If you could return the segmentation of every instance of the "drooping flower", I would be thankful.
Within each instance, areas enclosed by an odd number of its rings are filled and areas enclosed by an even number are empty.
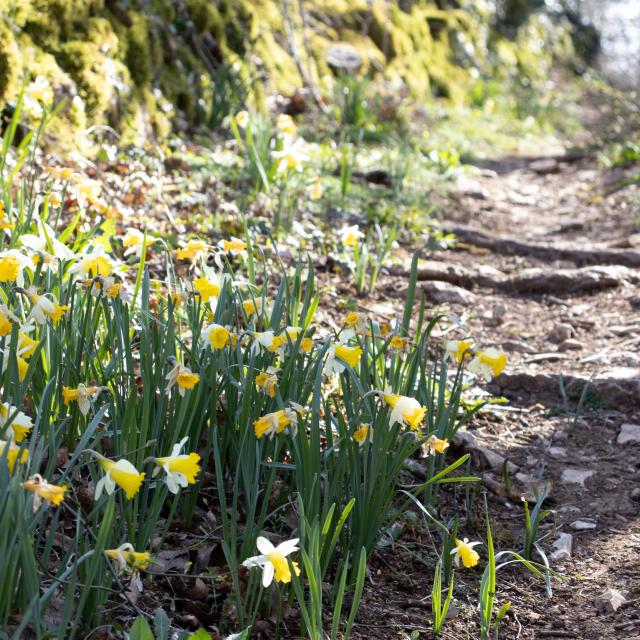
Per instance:
[[[290,583],[291,579],[291,572],[286,557],[298,550],[298,538],[283,542],[276,547],[267,539],[263,537],[258,537],[256,541],[256,545],[261,555],[250,557],[243,562],[243,566],[248,568],[261,567],[263,571],[262,578],[262,585],[266,588],[270,586],[274,579],[278,582],[285,584]],[[293,567],[296,575],[300,575],[300,570],[297,563],[292,562]]]
[[[325,362],[324,373],[330,376],[333,372],[340,374],[344,371],[347,365],[353,368],[357,366],[363,353],[362,347],[351,347],[340,344],[335,344],[330,347],[327,358]]]
[[[425,441],[424,445],[430,452],[445,453],[446,449],[449,447],[449,443],[447,439],[439,439],[434,434]]]
[[[58,263],[74,259],[75,255],[73,251],[56,238],[54,230],[47,224],[38,218],[38,235],[32,234],[22,234],[20,237],[21,244],[34,252],[33,258],[37,258],[36,264],[42,261],[43,267],[51,271],[57,270]]]
[[[10,335],[12,330],[12,322],[18,322],[18,318],[3,304],[0,304],[0,337],[4,337]]]
[[[117,461],[112,461],[97,453],[92,452],[105,472],[105,475],[97,482],[95,492],[95,500],[99,499],[104,489],[109,496],[114,492],[116,485],[122,488],[125,492],[126,498],[130,500],[137,494],[146,474],[138,472],[134,465],[125,459],[121,459]]]
[[[500,375],[505,368],[507,363],[507,358],[505,354],[493,348],[489,348],[484,351],[477,352],[468,367],[469,371],[473,373],[482,375],[486,381],[490,381],[492,377]]]
[[[407,426],[412,430],[417,431],[419,428],[426,414],[426,407],[422,406],[416,399],[406,396],[384,393],[384,399],[387,404],[392,410],[390,416],[390,427],[399,422],[403,426]]]
[[[198,294],[203,302],[208,302],[212,298],[217,298],[220,294],[221,288],[219,282],[211,280],[204,276],[202,276],[192,282],[194,289]]]
[[[231,344],[231,332],[226,327],[213,323],[212,323],[203,329],[202,334],[202,338],[209,347],[214,350],[220,350]]]
[[[291,171],[301,171],[303,163],[308,159],[304,141],[301,139],[296,139],[295,142],[287,142],[281,150],[273,152],[273,157],[278,161],[277,168],[277,172],[282,174]]]
[[[279,370],[275,367],[268,367],[267,371],[259,373],[256,377],[255,380],[256,387],[261,391],[267,394],[272,398],[275,397],[275,392],[277,387],[278,379],[277,374]]]
[[[473,567],[477,565],[479,561],[479,555],[473,548],[473,547],[481,544],[481,542],[469,542],[468,538],[464,538],[463,542],[458,539],[455,540],[456,546],[450,553],[455,556],[456,566],[460,566],[461,560],[464,567],[467,568]]]
[[[68,309],[68,306],[59,304],[56,297],[50,293],[39,295],[35,287],[29,287],[26,292],[27,296],[32,303],[32,307],[27,320],[33,319],[38,324],[45,324],[48,318],[53,320],[54,326],[62,318]]]
[[[107,557],[117,562],[119,571],[123,572],[126,571],[145,570],[151,562],[151,556],[149,552],[136,552],[130,543],[124,543],[115,549],[105,550],[104,552]]]
[[[153,472],[153,478],[157,475],[161,469],[165,471],[167,487],[171,493],[177,494],[180,487],[186,487],[190,484],[194,484],[196,477],[200,471],[199,463],[201,458],[197,453],[181,454],[182,449],[188,440],[188,437],[184,437],[181,441],[173,446],[171,454],[165,457],[153,458],[156,466]]]
[[[452,362],[461,363],[465,355],[469,354],[473,344],[473,340],[462,340],[458,341],[447,341],[445,345],[446,357]]]
[[[23,483],[23,488],[34,493],[34,511],[39,508],[43,499],[55,506],[59,506],[63,500],[68,487],[55,485],[50,483],[39,474],[35,474]]]
[[[7,427],[7,434],[15,443],[20,443],[28,433],[32,430],[33,426],[31,418],[15,407],[6,402],[0,404],[0,427]],[[12,415],[13,419],[9,422]]]
[[[362,446],[366,441],[371,439],[371,429],[369,424],[361,424],[359,428],[355,431],[352,437],[355,442]]]
[[[173,387],[177,384],[179,394],[184,397],[186,390],[190,390],[194,388],[196,384],[200,381],[200,376],[194,373],[187,367],[180,363],[177,363],[169,372],[166,376],[167,383],[166,393],[170,394]]]
[[[263,332],[253,332],[252,335],[254,339],[252,346],[252,351],[254,351],[265,349],[271,352],[274,352],[281,348],[282,344],[282,338],[279,336],[275,336],[274,331],[267,331]]]
[[[78,402],[78,407],[81,413],[86,416],[90,409],[90,399],[97,396],[103,389],[103,387],[91,386],[88,387],[80,383],[76,389],[64,386],[62,391],[64,404],[68,406],[71,402],[76,401]]]
[[[10,473],[13,473],[16,462],[23,463],[27,462],[29,457],[29,453],[27,449],[20,451],[20,447],[16,445],[13,441],[8,441],[0,440],[0,461],[6,458],[7,465]]]

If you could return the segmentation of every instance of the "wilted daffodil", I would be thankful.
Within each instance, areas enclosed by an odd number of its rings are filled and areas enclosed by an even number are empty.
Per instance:
[[[490,381],[492,377],[500,375],[506,366],[507,358],[505,354],[492,347],[483,351],[477,352],[468,367],[469,371],[475,374],[482,375],[486,381]]]
[[[7,431],[6,433],[15,443],[20,443],[33,427],[31,418],[8,403],[0,403],[0,427],[6,427]],[[7,425],[10,416],[14,416],[10,423]]]
[[[390,426],[399,423],[404,426],[408,426],[411,430],[418,431],[426,414],[426,407],[422,406],[416,399],[406,396],[384,393],[384,399],[387,404],[392,410],[390,416]]]
[[[339,374],[343,372],[348,364],[352,369],[357,366],[363,353],[362,347],[351,347],[340,344],[335,344],[329,349],[327,358],[325,362],[324,371],[325,375],[330,375],[335,372]]]
[[[214,350],[220,350],[231,344],[232,340],[231,341],[232,336],[230,331],[226,327],[213,323],[205,327],[202,332],[202,338],[209,347]]]
[[[90,386],[88,387],[83,384],[79,384],[77,388],[63,387],[63,398],[64,404],[68,406],[72,401],[77,401],[80,412],[86,416],[90,409],[90,399],[97,396],[104,388],[102,387]]]
[[[456,566],[460,566],[460,561],[466,569],[477,565],[479,561],[479,555],[473,548],[473,547],[481,544],[481,542],[469,542],[468,538],[464,538],[463,542],[459,539],[455,539],[456,547],[451,551],[451,555],[455,555]]]
[[[118,569],[122,572],[126,571],[145,570],[151,562],[151,555],[147,552],[136,552],[130,543],[124,543],[117,548],[103,551],[108,558],[116,561],[118,565]]]
[[[105,472],[105,475],[100,479],[96,485],[95,494],[95,500],[99,499],[104,489],[109,496],[114,492],[116,485],[122,488],[125,492],[126,498],[130,500],[137,494],[144,479],[145,473],[139,473],[132,463],[124,459],[113,461],[93,451],[91,453],[94,455]]]
[[[268,395],[272,398],[275,397],[275,392],[278,381],[277,374],[279,369],[275,367],[269,367],[266,372],[262,372],[257,375],[255,379],[255,383],[257,388]]]
[[[452,362],[461,363],[465,355],[469,354],[473,344],[473,340],[462,340],[458,341],[447,341],[445,345],[446,357]]]
[[[173,446],[171,454],[169,456],[152,459],[157,464],[152,474],[154,478],[161,470],[165,470],[167,487],[171,493],[177,494],[180,487],[186,487],[190,484],[194,484],[196,477],[200,471],[199,463],[201,458],[198,453],[181,454],[182,449],[188,440],[188,437],[184,437],[181,441]]]
[[[262,585],[266,588],[270,586],[274,579],[278,582],[286,584],[291,582],[291,572],[286,557],[298,550],[298,546],[299,539],[294,539],[281,543],[276,547],[267,539],[263,537],[258,537],[256,541],[256,545],[261,555],[250,557],[243,562],[243,566],[248,568],[261,567],[263,571],[262,578]],[[300,571],[297,563],[293,562],[292,563],[296,575],[300,575]]]
[[[194,373],[187,367],[179,363],[177,363],[169,372],[166,376],[167,384],[166,392],[169,396],[173,387],[177,384],[179,394],[184,397],[187,390],[193,389],[200,380],[200,376]]]
[[[50,483],[39,474],[35,474],[23,483],[23,488],[34,493],[34,511],[40,507],[43,499],[55,506],[59,506],[63,500],[66,492],[69,489],[65,486],[59,486]]]
[[[7,465],[10,473],[13,473],[16,462],[25,463],[29,457],[28,450],[25,449],[20,452],[20,447],[15,444],[11,441],[0,440],[0,461],[6,458]]]
[[[449,447],[449,443],[447,439],[439,439],[434,434],[425,441],[424,446],[429,452],[445,453],[446,449]]]

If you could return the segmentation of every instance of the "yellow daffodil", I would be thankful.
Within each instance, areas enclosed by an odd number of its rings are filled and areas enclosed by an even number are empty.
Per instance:
[[[325,363],[324,371],[326,375],[330,375],[335,372],[339,374],[343,372],[348,364],[352,369],[357,366],[363,353],[362,347],[349,347],[342,344],[336,344],[329,349],[327,359]]]
[[[389,345],[392,349],[399,350],[405,349],[408,345],[408,339],[396,335],[391,338]]]
[[[92,250],[79,255],[77,263],[70,269],[70,273],[81,273],[86,277],[106,277],[110,276],[114,265],[113,261],[106,253],[103,245],[98,244],[94,247],[91,247]]]
[[[471,373],[482,375],[489,382],[492,377],[500,375],[505,368],[507,363],[507,358],[505,354],[493,348],[489,348],[484,351],[477,352],[474,358],[469,364],[468,368]]]
[[[33,424],[31,418],[10,404],[5,402],[0,404],[0,427],[7,428],[7,434],[15,443],[20,443],[28,433],[32,430]]]
[[[122,243],[125,249],[124,256],[126,257],[133,255],[139,257],[141,256],[144,239],[144,234],[137,229],[129,228],[123,238]]]
[[[105,475],[96,483],[95,500],[99,499],[104,489],[109,496],[114,492],[116,485],[122,488],[125,492],[126,498],[130,500],[137,494],[144,479],[146,473],[141,473],[128,461],[124,459],[113,461],[93,452],[94,455],[105,472]]]
[[[308,337],[306,337],[301,340],[300,344],[300,348],[302,352],[307,354],[311,352],[313,349],[315,345],[315,343],[313,339]]]
[[[156,465],[153,474],[154,478],[162,468],[165,473],[166,483],[169,490],[172,494],[177,494],[180,487],[186,487],[190,484],[194,484],[196,476],[200,473],[199,463],[201,458],[197,453],[181,454],[182,449],[188,440],[188,437],[184,437],[181,441],[173,446],[171,454],[165,457],[153,458]]]
[[[406,396],[384,393],[384,399],[387,404],[392,410],[390,416],[390,427],[399,422],[403,426],[407,426],[412,430],[417,431],[422,423],[426,414],[426,407],[422,406],[416,399]]]
[[[7,465],[10,473],[13,473],[16,462],[23,463],[28,462],[29,454],[27,449],[25,449],[20,452],[20,447],[15,444],[11,441],[0,440],[0,461],[6,458]]]
[[[227,240],[223,239],[219,245],[222,250],[226,253],[230,253],[233,255],[237,255],[243,252],[247,249],[247,244],[243,241],[236,238],[232,238],[231,240]]]
[[[304,414],[306,410],[295,402],[289,401],[290,408],[286,408],[264,415],[253,423],[256,438],[260,439],[266,435],[270,438],[275,434],[284,432],[285,430],[293,436],[297,433],[298,414]]]
[[[451,555],[455,555],[456,566],[460,566],[460,561],[466,569],[477,565],[479,561],[479,555],[473,548],[473,547],[481,544],[481,542],[469,542],[468,538],[464,538],[463,542],[459,539],[455,539],[456,547],[451,551]]]
[[[197,259],[206,258],[207,255],[212,248],[210,245],[202,241],[195,240],[191,240],[182,248],[177,250],[176,254],[177,260],[190,260],[193,264]]]
[[[147,552],[136,552],[130,543],[124,543],[116,549],[105,550],[104,553],[107,557],[117,562],[119,571],[123,572],[126,571],[146,570],[151,561],[151,555]]]
[[[32,304],[32,307],[28,319],[33,319],[39,324],[45,324],[48,318],[52,319],[55,326],[68,310],[68,306],[58,304],[56,297],[52,294],[39,295],[34,287],[30,287],[26,293]]]
[[[23,483],[23,488],[34,493],[34,511],[39,508],[43,499],[55,506],[59,506],[63,500],[68,487],[55,485],[48,482],[39,474],[35,474]]]
[[[214,350],[221,350],[231,344],[231,334],[228,328],[212,323],[203,329],[202,336],[210,348]]]
[[[461,363],[465,355],[469,354],[473,344],[473,340],[462,340],[458,341],[447,341],[445,346],[446,356],[451,362]]]
[[[9,282],[14,282],[21,288],[24,284],[24,276],[23,272],[25,268],[33,268],[33,264],[29,258],[21,252],[16,249],[10,249],[0,253],[0,282],[4,283]]]
[[[356,312],[349,312],[343,320],[343,325],[350,327],[357,327],[361,322],[361,315]]]
[[[298,546],[299,539],[293,539],[282,543],[275,547],[270,541],[263,537],[258,537],[255,543],[261,555],[250,557],[242,563],[246,568],[261,567],[263,571],[262,578],[262,585],[266,588],[270,586],[274,579],[278,582],[285,584],[290,583],[291,579],[291,572],[286,557],[298,550]],[[292,565],[297,576],[301,574],[297,563],[293,562]]]
[[[167,384],[166,393],[170,394],[173,387],[177,384],[179,394],[184,397],[186,390],[192,390],[200,380],[200,376],[194,373],[187,367],[179,363],[166,375]]]
[[[353,436],[353,440],[359,444],[359,445],[363,445],[367,439],[370,439],[371,433],[371,429],[369,424],[361,424],[359,428],[354,432]]]
[[[267,394],[272,398],[275,397],[275,393],[278,381],[277,375],[278,369],[274,367],[269,367],[266,372],[262,372],[257,375],[255,379],[256,387],[261,391]]]
[[[193,286],[203,302],[208,302],[210,298],[217,298],[220,294],[221,288],[219,283],[202,276],[193,282]]]
[[[445,453],[446,449],[449,447],[449,443],[447,439],[439,439],[434,434],[425,441],[424,445],[430,452]]]

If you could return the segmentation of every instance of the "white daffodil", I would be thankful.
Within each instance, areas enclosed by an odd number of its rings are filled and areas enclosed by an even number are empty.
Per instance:
[[[263,571],[262,578],[262,584],[265,588],[269,587],[275,578],[276,582],[287,583],[291,582],[291,572],[286,557],[298,550],[298,538],[283,542],[276,547],[267,539],[263,537],[258,537],[256,541],[256,545],[261,555],[254,556],[247,559],[242,563],[246,568],[261,567]],[[296,562],[291,563],[297,576],[301,573]]]
[[[133,464],[125,459],[121,459],[115,462],[104,457],[99,454],[94,454],[106,474],[97,482],[95,490],[95,499],[98,500],[104,490],[109,495],[113,494],[117,485],[123,488],[127,499],[132,499],[139,490],[141,484],[145,477],[145,473],[140,473]]]
[[[411,397],[388,393],[384,393],[384,399],[388,406],[392,409],[389,422],[390,426],[399,423],[403,426],[408,426],[414,431],[418,430],[426,414],[426,407],[420,405],[418,401]]]
[[[505,368],[507,363],[507,355],[494,348],[490,348],[483,351],[476,352],[475,356],[468,366],[468,370],[472,373],[482,375],[486,381],[490,381],[492,377],[500,375]]]
[[[27,296],[31,302],[32,306],[27,321],[33,320],[38,324],[42,325],[46,323],[49,318],[53,320],[55,324],[63,317],[68,308],[67,306],[58,304],[57,298],[52,293],[47,293],[40,295],[35,287],[30,287],[26,291]]]
[[[99,244],[98,245],[90,247],[90,251],[88,250],[77,256],[77,262],[70,268],[70,273],[80,273],[85,277],[105,277],[110,276],[115,264],[114,260],[107,254],[103,246]]]
[[[30,417],[17,409],[16,407],[6,402],[0,404],[0,428],[6,427],[6,436],[15,442],[20,443],[23,439],[33,428],[33,423]]]
[[[38,221],[38,235],[32,234],[22,234],[20,237],[20,242],[23,246],[32,251],[40,259],[42,259],[43,267],[51,271],[56,271],[58,262],[70,261],[75,258],[74,252],[64,244],[56,239],[54,230],[40,219]]]
[[[339,343],[331,346],[328,352],[327,358],[325,362],[324,371],[325,375],[329,376],[333,373],[341,374],[345,369],[347,364],[354,369],[357,366],[363,353],[362,347],[350,347]]]
[[[10,249],[0,253],[0,282],[15,282],[18,287],[24,287],[24,268],[34,269],[34,265],[31,259],[19,250],[15,249]]]
[[[195,484],[195,479],[200,471],[199,462],[201,458],[197,453],[181,454],[182,449],[188,440],[188,437],[184,437],[180,442],[174,445],[169,456],[152,459],[156,465],[152,475],[154,477],[163,469],[166,475],[166,483],[168,488],[171,493],[178,494],[180,487],[184,488],[191,484]]]
[[[340,235],[341,241],[345,246],[349,247],[353,247],[357,245],[360,239],[364,237],[364,234],[359,229],[358,225],[354,225],[350,226],[344,227],[340,230]]]
[[[144,234],[136,229],[130,228],[122,239],[123,245],[125,249],[124,256],[126,257],[133,255],[137,257],[141,256],[144,239]]]

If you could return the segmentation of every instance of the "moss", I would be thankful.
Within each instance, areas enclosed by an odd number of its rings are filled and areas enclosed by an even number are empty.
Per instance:
[[[0,48],[0,100],[6,100],[15,97],[19,89],[19,80],[22,69],[22,57],[14,36],[12,32],[6,24],[0,22],[0,41],[2,45]]]
[[[131,16],[132,24],[127,33],[128,38],[126,51],[125,62],[129,70],[132,79],[138,87],[142,87],[149,86],[151,82],[153,73],[152,62],[154,55],[152,51],[151,38],[151,30],[146,16],[135,14]]]

